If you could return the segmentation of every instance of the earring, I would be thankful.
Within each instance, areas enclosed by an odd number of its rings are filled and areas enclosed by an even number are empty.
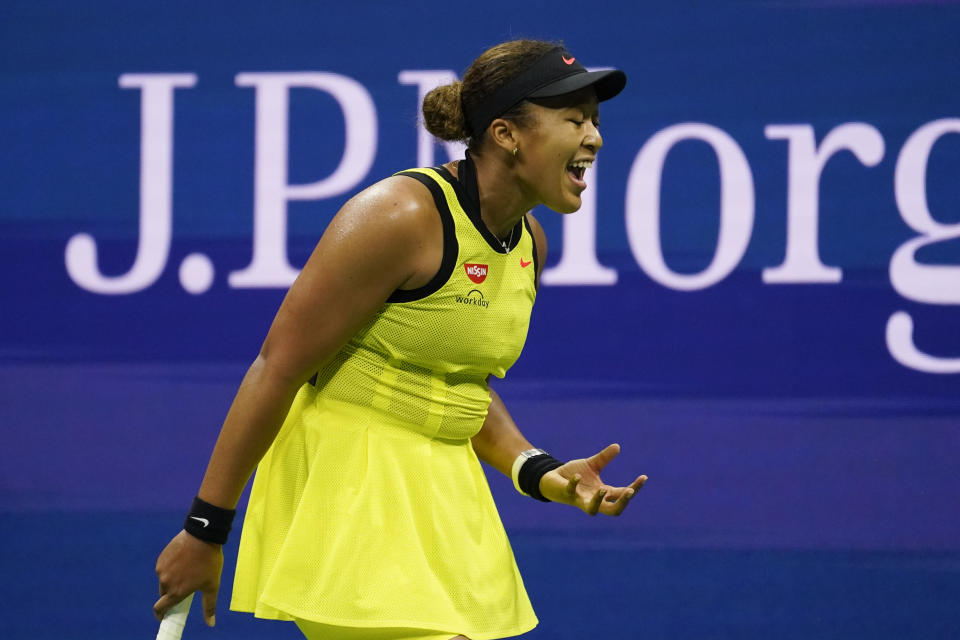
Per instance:
[[[515,158],[517,155],[519,150],[518,147],[515,147],[512,152],[512,154]]]

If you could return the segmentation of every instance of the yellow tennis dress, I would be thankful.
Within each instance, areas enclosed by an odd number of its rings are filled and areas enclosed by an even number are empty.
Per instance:
[[[481,640],[517,635],[532,629],[537,623],[471,439],[482,427],[490,400],[487,376],[503,377],[522,349],[536,292],[537,255],[527,220],[517,223],[507,249],[483,226],[475,196],[443,167],[402,172],[431,190],[444,225],[444,255],[438,275],[421,289],[395,292],[381,310],[297,395],[275,442],[258,466],[243,527],[231,608],[271,619],[301,619],[344,628],[406,627]]]

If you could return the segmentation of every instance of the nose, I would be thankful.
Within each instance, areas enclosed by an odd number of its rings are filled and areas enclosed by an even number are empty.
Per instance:
[[[598,128],[591,122],[589,122],[588,129],[584,138],[582,145],[590,150],[594,155],[603,145],[603,139]]]

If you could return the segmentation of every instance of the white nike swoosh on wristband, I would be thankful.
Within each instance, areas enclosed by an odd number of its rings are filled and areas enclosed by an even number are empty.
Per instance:
[[[204,528],[205,528],[209,525],[209,521],[208,519],[191,516],[190,519],[196,520],[197,521],[201,523]]]

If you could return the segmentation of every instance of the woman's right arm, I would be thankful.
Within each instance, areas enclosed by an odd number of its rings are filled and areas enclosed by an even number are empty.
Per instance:
[[[376,184],[349,201],[334,218],[281,304],[259,353],[243,379],[219,434],[198,493],[201,500],[226,509],[233,509],[256,466],[273,441],[300,386],[344,345],[382,306],[394,289],[422,287],[436,273],[442,258],[442,228],[428,191],[416,181],[396,176]],[[207,543],[181,531],[162,552],[157,563],[161,597],[153,607],[158,619],[187,594],[202,589],[205,617],[212,626],[222,560],[221,546]]]

